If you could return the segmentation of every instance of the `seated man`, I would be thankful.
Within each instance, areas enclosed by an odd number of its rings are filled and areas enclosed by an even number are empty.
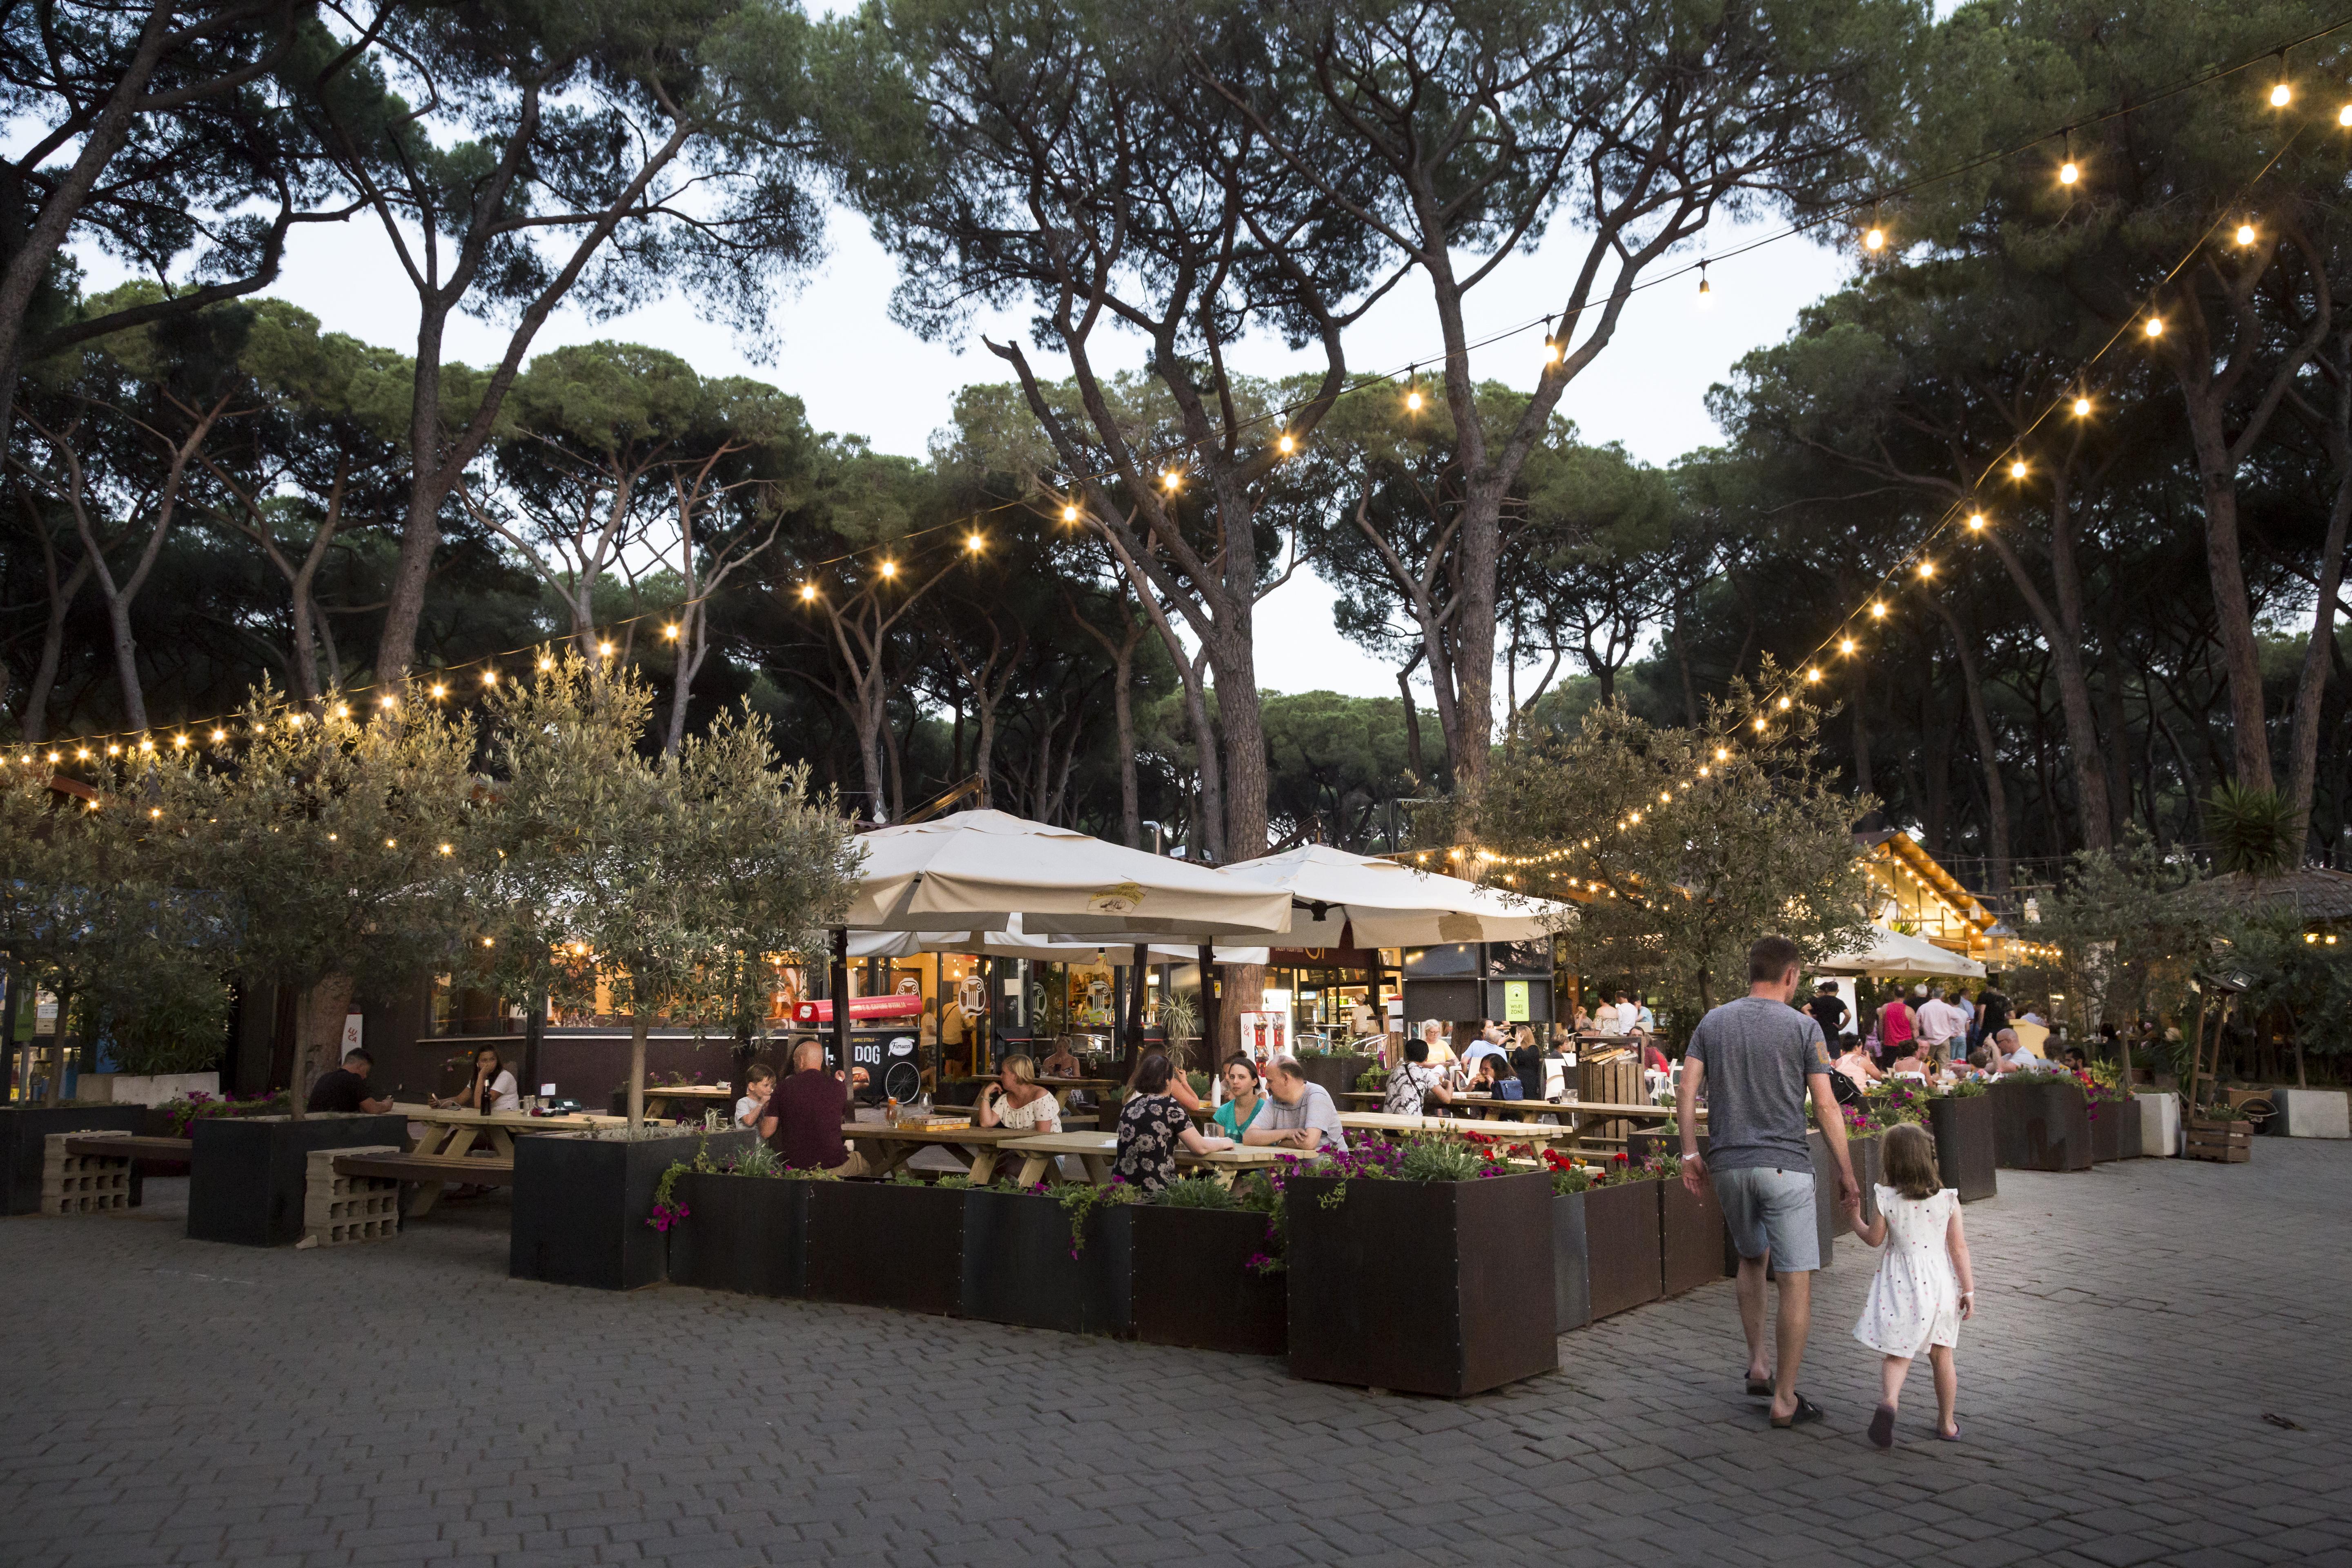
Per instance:
[[[1251,1146],[1269,1146],[1311,1152],[1326,1147],[1345,1151],[1348,1145],[1336,1108],[1326,1089],[1308,1081],[1297,1061],[1285,1058],[1274,1063],[1265,1081],[1270,1100],[1245,1133],[1243,1142]]]
[[[2053,1066],[2043,1058],[2024,1050],[2019,1037],[2013,1029],[2004,1028],[1996,1036],[1997,1070],[2005,1073],[2029,1071],[2054,1070]]]
[[[793,1051],[793,1072],[777,1086],[762,1106],[758,1125],[759,1133],[786,1166],[796,1169],[817,1169],[839,1176],[862,1175],[866,1169],[863,1158],[848,1150],[841,1132],[847,1112],[839,1072],[824,1071],[824,1047],[818,1040],[803,1039]]]
[[[1386,1114],[1424,1115],[1427,1101],[1433,1099],[1440,1105],[1451,1104],[1455,1096],[1441,1083],[1439,1073],[1428,1064],[1429,1047],[1424,1038],[1409,1039],[1404,1048],[1406,1060],[1391,1073],[1381,1108]]]
[[[312,1088],[306,1101],[306,1111],[380,1114],[392,1110],[392,1098],[372,1099],[365,1094],[365,1081],[372,1066],[372,1057],[364,1048],[356,1048],[345,1054],[341,1066],[320,1076]]]

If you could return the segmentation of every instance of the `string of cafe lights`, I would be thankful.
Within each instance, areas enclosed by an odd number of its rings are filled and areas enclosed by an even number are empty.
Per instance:
[[[2073,134],[2275,60],[2280,69],[2266,96],[2273,108],[2289,107],[2294,93],[2286,63],[2291,51],[2352,26],[2351,16],[2228,65],[2207,70],[1988,154],[1891,186],[1721,253],[1661,272],[1579,310],[1591,310],[1697,273],[1699,306],[1715,302],[1708,268],[1836,224],[1853,224],[1866,208],[1871,219],[1859,239],[1865,253],[1878,255],[1890,243],[1881,216],[1886,204],[2059,141],[2064,156],[2055,177],[2070,189],[2082,179],[2072,144]],[[542,669],[550,664],[545,647],[590,639],[600,660],[616,657],[615,634],[659,619],[665,642],[683,635],[682,618],[708,597],[699,595],[668,608],[620,618],[586,632],[487,654],[416,677],[341,689],[342,698],[373,696],[378,709],[396,708],[400,691],[424,691],[432,701],[447,700],[469,675],[486,690],[499,684],[504,664],[538,654]],[[807,605],[824,596],[814,576],[825,568],[875,555],[874,574],[888,582],[901,571],[897,554],[917,541],[962,530],[965,556],[979,556],[988,548],[982,522],[1008,510],[1038,510],[1035,501],[1024,498],[999,502],[903,535],[878,552],[855,549],[803,564],[793,597]],[[1883,576],[1870,602],[1845,616],[1838,631],[1815,647],[1803,670],[1806,684],[1821,682],[1820,658],[1833,643],[1847,656],[1860,646],[1850,631],[1861,617],[1885,618],[1885,590],[1909,567],[1930,578],[1936,566],[1926,552],[1959,517],[1962,503],[1955,502]],[[14,754],[0,749],[0,764],[40,765],[160,752],[153,726],[84,734],[66,742],[38,742]],[[1571,313],[1527,319],[1465,344],[1470,353],[1542,330],[1544,376],[1560,363],[1571,328]],[[1365,374],[1331,395],[1336,399],[1402,385],[1402,406],[1410,416],[1425,407],[1417,359],[1398,369]],[[172,751],[233,742],[232,726],[251,721],[247,708],[167,726]],[[2063,405],[2070,403],[2077,418],[2092,414],[2090,397],[2080,392],[2044,409],[1979,476],[1973,493],[2005,459],[2020,480],[2028,468],[2021,443]],[[1287,427],[1293,416],[1319,400],[1307,397],[1240,422],[1234,436],[1273,425],[1276,455],[1286,458],[1297,455],[1299,440]],[[1059,521],[1069,526],[1087,520],[1078,494],[1085,484],[1124,478],[1124,469],[1109,468],[1072,477],[1057,499]],[[1192,445],[1186,442],[1143,461],[1143,468],[1158,468],[1161,488],[1171,495],[1181,490]],[[2152,339],[2163,332],[2162,318],[2144,306],[2069,378],[2075,386],[2137,321]],[[1510,858],[1480,850],[1483,858],[1522,866],[1557,861],[1571,850]],[[2168,283],[2227,219],[2218,218],[2161,280]],[[2300,134],[2299,129],[2239,194],[2247,195]],[[1793,705],[1786,688],[1764,695],[1782,711]],[[1970,510],[1966,525],[1974,532],[1989,525],[1982,510]],[[2242,247],[2258,237],[2249,219],[2235,234]],[[268,711],[299,714],[304,705],[290,699]],[[2352,101],[2340,107],[2336,123],[2352,129]],[[1752,722],[1759,733],[1768,727],[1760,711]],[[1715,757],[1727,761],[1728,750],[1718,743]],[[1708,776],[1703,762],[1696,776]]]
[[[2229,214],[2248,211],[2247,199],[2300,139],[2305,127],[2296,127],[2146,292],[2140,302],[2060,384],[2074,389],[2051,400],[1983,466],[1963,496],[1942,510],[1922,535],[1883,572],[1868,597],[1845,616],[1787,679],[1760,691],[1745,724],[1759,735],[1770,733],[1772,713],[1790,711],[1808,689],[1823,685],[1825,655],[1855,658],[1864,650],[1857,628],[1883,625],[1891,615],[1889,589],[1908,578],[1932,583],[1938,566],[1932,551],[1938,539],[1958,531],[1979,538],[1996,523],[1979,498],[2000,470],[2021,484],[2033,471],[2025,445],[2041,427],[2063,410],[2078,419],[2093,417],[2098,409],[2088,391],[2090,374],[2116,346],[2136,336],[2153,344],[2167,330],[2157,298],[2226,227],[2239,247],[2250,247],[2263,237],[2250,216],[2232,221]],[[1602,847],[1597,837],[1537,854],[1513,855],[1481,847],[1454,846],[1443,852],[1450,861],[1470,860],[1478,870],[1509,867],[1499,878],[1507,886],[1518,884],[1517,869],[1559,878],[1545,868]],[[2281,50],[2258,58],[2281,61],[2280,74],[2264,93],[2270,107],[2282,110],[2292,104],[2294,89]],[[1621,891],[1604,879],[1570,876],[1564,880],[1570,892],[1616,900]],[[1712,764],[1730,762],[1738,725],[1711,736]],[[1708,760],[1700,762],[1690,778],[1659,794],[1662,805],[1714,771]],[[2080,184],[2082,172],[2069,149],[2057,172],[2058,184],[2071,188]],[[1619,834],[1630,832],[1642,822],[1643,809],[1632,809],[1614,826]],[[1388,857],[1426,867],[1432,850],[1405,850]],[[2340,107],[2336,124],[2352,128],[2352,102]],[[1931,891],[1931,886],[1897,864],[1895,869]]]

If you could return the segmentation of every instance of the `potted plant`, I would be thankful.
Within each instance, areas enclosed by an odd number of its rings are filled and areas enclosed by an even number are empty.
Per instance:
[[[1284,1176],[1289,1322],[1313,1329],[1290,1335],[1290,1371],[1297,1377],[1451,1396],[1466,1395],[1557,1368],[1550,1178],[1543,1173],[1507,1173],[1465,1140],[1444,1137],[1412,1137],[1327,1154]]]
[[[671,1167],[706,1153],[714,1159],[747,1152],[757,1142],[750,1129],[696,1131],[671,1127],[618,1127],[575,1133],[540,1134],[516,1139],[509,1252],[509,1277],[592,1289],[631,1289],[664,1281],[668,1248],[665,1233],[677,1216],[656,1211],[664,1181]]]
[[[1957,1190],[1963,1204],[1997,1196],[1998,1133],[1990,1086],[1980,1080],[1965,1079],[1926,1098],[1927,1123],[1935,1141],[1938,1170],[1945,1184]]]
[[[673,1283],[770,1298],[805,1296],[805,1238],[808,1193],[812,1183],[834,1180],[821,1172],[792,1170],[764,1146],[755,1143],[748,1149],[715,1157],[704,1145],[691,1163],[674,1163],[656,1189],[654,1217],[665,1221],[667,1279]]]
[[[2246,1110],[2223,1099],[2196,1106],[2187,1120],[2184,1152],[2189,1159],[2220,1163],[2248,1163],[2251,1158],[2252,1122]]]
[[[959,1316],[1066,1332],[1124,1335],[1129,1331],[1132,1255],[1131,1209],[1139,1194],[1116,1175],[1107,1184],[1072,1184],[1055,1192],[973,1186],[950,1179],[940,1184],[964,1186],[963,1247]]]
[[[2010,1075],[1993,1085],[1990,1096],[1994,1105],[1998,1162],[2002,1167],[2055,1172],[2088,1170],[2092,1163],[2088,1106],[2081,1083],[2070,1074],[2036,1071]]]
[[[944,1183],[927,1185],[902,1172],[889,1180],[829,1182],[812,1186],[808,1194],[805,1276],[810,1299],[942,1315],[959,1313],[963,1274],[965,1191]]]
[[[1286,1293],[1279,1215],[1283,1195],[1265,1176],[1252,1173],[1231,1188],[1206,1177],[1182,1178],[1126,1213],[1132,1235],[1131,1323],[1135,1337],[1146,1342],[1263,1355],[1282,1355],[1286,1348]]]
[[[1589,1266],[1591,1318],[1595,1321],[1659,1299],[1664,1292],[1660,1179],[1656,1168],[1621,1152],[1606,1163],[1582,1195],[1586,1253]]]

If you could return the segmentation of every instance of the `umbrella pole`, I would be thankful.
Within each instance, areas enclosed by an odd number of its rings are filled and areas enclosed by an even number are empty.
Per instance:
[[[829,971],[829,988],[833,1000],[832,1019],[835,1057],[844,1077],[844,1123],[855,1121],[854,1066],[851,1060],[849,1001],[848,938],[846,928],[835,928],[832,936],[832,954]]]
[[[1219,1007],[1213,975],[1213,946],[1204,943],[1198,948],[1198,964],[1201,980],[1201,1019],[1204,1056],[1213,1077],[1217,1070],[1221,1038]]]
[[[1150,954],[1148,945],[1137,943],[1132,949],[1129,989],[1126,1072],[1122,1076],[1130,1080],[1144,1052],[1144,1022],[1147,965]]]

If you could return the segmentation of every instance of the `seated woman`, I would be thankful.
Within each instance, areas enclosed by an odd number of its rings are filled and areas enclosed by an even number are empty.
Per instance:
[[[1083,1065],[1071,1051],[1066,1038],[1056,1041],[1055,1049],[1038,1068],[1038,1076],[1048,1078],[1077,1078],[1083,1076]]]
[[[1670,1061],[1654,1037],[1637,1026],[1632,1037],[1638,1042],[1645,1071],[1671,1074],[1672,1068]]]
[[[1905,1079],[1923,1083],[1928,1079],[1926,1063],[1920,1055],[1918,1042],[1915,1039],[1899,1043],[1895,1048],[1899,1053],[1886,1065],[1885,1077]]]
[[[1226,1099],[1214,1111],[1213,1120],[1220,1134],[1238,1143],[1263,1109],[1265,1099],[1256,1066],[1246,1055],[1237,1054],[1228,1059],[1222,1069]],[[1181,1079],[1171,1079],[1171,1087]]]
[[[1493,1054],[1482,1054],[1477,1058],[1469,1086],[1469,1092],[1486,1094],[1496,1100],[1524,1099],[1521,1081],[1510,1068],[1507,1059]]]
[[[431,1106],[464,1108],[489,1113],[518,1113],[521,1109],[514,1073],[504,1068],[495,1048],[485,1046],[477,1053],[474,1075],[468,1085],[457,1095],[446,1099],[436,1096],[429,1097]]]
[[[1166,1056],[1156,1051],[1142,1058],[1133,1079],[1133,1091],[1121,1107],[1117,1128],[1117,1151],[1111,1170],[1147,1196],[1157,1194],[1176,1178],[1179,1148],[1197,1154],[1232,1147],[1233,1140],[1221,1136],[1205,1136],[1194,1130],[1186,1110],[1169,1090],[1173,1069]]]
[[[1580,1036],[1598,1034],[1598,1029],[1591,1016],[1580,1002],[1574,1005],[1572,1019],[1570,1026],[1572,1033]]]
[[[984,1086],[973,1106],[976,1125],[1047,1133],[1062,1131],[1059,1103],[1049,1090],[1035,1082],[1034,1064],[1026,1054],[1012,1054],[1000,1062],[998,1079]]]
[[[1857,1037],[1850,1034],[1843,1037],[1843,1048],[1833,1063],[1836,1069],[1846,1074],[1857,1087],[1865,1090],[1885,1076],[1864,1050]]]

